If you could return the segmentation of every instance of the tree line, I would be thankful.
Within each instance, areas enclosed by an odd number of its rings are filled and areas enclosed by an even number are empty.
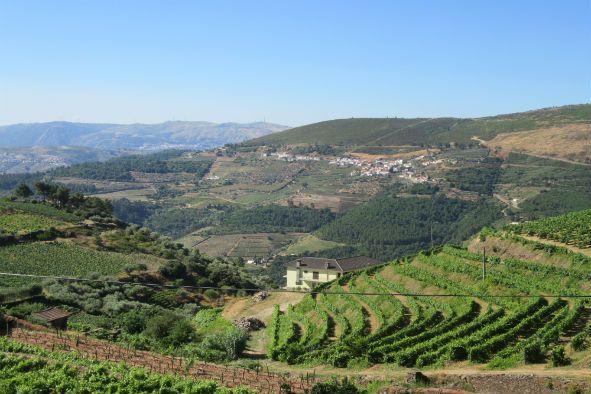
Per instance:
[[[79,192],[71,194],[69,187],[39,181],[35,183],[35,193],[27,184],[22,183],[17,186],[14,192],[14,197],[26,200],[35,195],[41,197],[43,202],[48,203],[59,208],[62,208],[80,217],[87,218],[92,216],[109,217],[113,215],[113,206],[109,200],[96,197],[88,197]]]

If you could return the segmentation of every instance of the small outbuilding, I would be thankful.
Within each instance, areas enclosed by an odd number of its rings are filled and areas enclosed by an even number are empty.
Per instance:
[[[63,330],[67,328],[67,323],[68,317],[74,314],[73,312],[69,312],[63,311],[57,308],[51,308],[39,312],[35,312],[31,315],[37,317],[50,324],[58,330]]]

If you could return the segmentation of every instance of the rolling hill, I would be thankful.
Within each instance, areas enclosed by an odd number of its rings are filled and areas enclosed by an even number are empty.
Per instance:
[[[86,162],[101,162],[130,152],[123,150],[103,150],[85,147],[67,146],[28,146],[16,147],[13,146],[9,147],[0,147],[0,173],[19,173],[40,172],[49,170],[58,167],[68,166],[74,164]]]
[[[261,122],[245,124],[233,123],[225,123],[170,121],[165,123],[155,124],[134,124],[130,125],[58,122],[23,124],[0,126],[0,146],[51,146],[68,145],[81,146],[102,149],[127,149],[149,151],[156,151],[166,149],[207,149],[223,145],[227,143],[235,143],[286,129],[286,126]]]
[[[591,105],[583,104],[541,109],[532,111],[479,118],[417,118],[413,119],[393,118],[362,118],[340,119],[316,123],[279,132],[244,142],[242,146],[317,144],[358,147],[377,147],[410,145],[419,146],[435,146],[455,143],[466,145],[482,143],[488,146],[501,148],[507,151],[516,151],[569,159],[581,162],[591,162],[589,132],[591,125]],[[476,137],[482,141],[476,141],[473,137]]]

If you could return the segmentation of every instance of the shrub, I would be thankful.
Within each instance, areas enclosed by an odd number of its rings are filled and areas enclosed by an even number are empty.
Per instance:
[[[351,382],[345,377],[340,382],[336,379],[326,383],[319,383],[314,386],[311,391],[311,394],[362,394],[367,392],[358,388]]]
[[[220,295],[216,290],[212,289],[207,289],[206,291],[205,289],[204,296],[206,297],[211,301],[219,299]]]
[[[40,303],[33,303],[25,302],[12,307],[5,312],[9,315],[17,317],[21,319],[27,317],[32,314],[30,313],[36,312],[40,312],[46,308],[44,304]]]
[[[123,332],[130,334],[134,334],[139,333],[146,329],[148,318],[147,313],[144,309],[137,308],[123,314],[118,317],[119,324]]]
[[[468,352],[465,346],[459,345],[452,345],[449,350],[449,359],[453,361],[459,361],[466,360],[468,357]]]
[[[150,318],[147,322],[146,327],[144,334],[153,339],[160,341],[164,341],[166,337],[170,334],[172,328],[181,318],[177,315],[173,313],[169,312],[165,312],[154,316]]]
[[[188,319],[183,319],[175,322],[171,328],[169,333],[166,339],[166,342],[176,347],[181,345],[192,341],[196,339],[196,334],[194,328]]]
[[[584,332],[580,332],[574,336],[571,342],[571,346],[573,350],[578,351],[584,350],[588,347],[588,343],[586,339],[586,336]]]
[[[223,332],[218,332],[208,336],[203,340],[199,347],[200,352],[200,357],[210,361],[224,361],[234,360],[239,357],[246,347],[246,343],[248,339],[248,332],[242,328],[232,327]]]
[[[174,260],[172,261],[168,261],[158,268],[158,272],[162,275],[168,278],[184,278],[187,273],[187,269],[185,265],[178,261]]]
[[[542,350],[542,343],[538,340],[529,344],[525,347],[523,351],[524,359],[525,363],[537,363],[543,361],[544,356]]]
[[[570,364],[570,359],[566,356],[564,347],[562,346],[557,346],[552,349],[551,354],[551,358],[553,366],[562,366]]]
[[[136,265],[134,264],[126,264],[123,269],[128,274],[129,274],[136,269]]]

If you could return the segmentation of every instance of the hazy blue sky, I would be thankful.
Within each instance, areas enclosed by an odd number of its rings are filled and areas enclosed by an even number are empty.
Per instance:
[[[249,122],[263,120],[290,125],[298,125],[329,119],[351,117],[481,116],[591,101],[591,1],[478,1],[253,1],[30,1],[0,0],[0,124],[57,120],[93,122],[152,123],[168,120],[196,120]]]

